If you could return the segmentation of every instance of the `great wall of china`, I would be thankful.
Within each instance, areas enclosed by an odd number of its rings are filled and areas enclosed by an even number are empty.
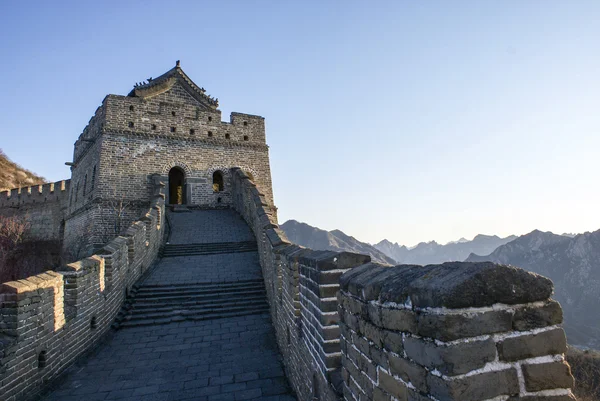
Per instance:
[[[566,344],[560,304],[552,300],[552,281],[517,268],[486,263],[450,263],[428,266],[385,266],[371,263],[369,256],[345,252],[315,251],[291,244],[278,227],[262,118],[233,112],[230,123],[221,123],[217,103],[184,74],[178,66],[153,81],[136,86],[128,97],[109,95],[75,145],[72,180],[0,194],[0,214],[28,216],[37,236],[63,239],[67,249],[83,241],[91,255],[39,275],[0,285],[0,399],[8,401],[36,399],[57,400],[85,399],[88,394],[123,394],[123,399],[142,399],[152,393],[155,399],[217,399],[541,401],[573,400],[573,379],[564,357]],[[116,216],[104,213],[116,199],[129,202],[123,224],[106,244],[99,243]],[[266,358],[251,366],[248,348],[254,347],[254,356]],[[103,230],[101,236],[81,231],[88,223],[92,230]],[[135,376],[148,375],[147,383],[135,383]],[[109,368],[113,360],[124,368]],[[277,344],[264,344],[270,335]],[[70,367],[81,365],[75,374]]]

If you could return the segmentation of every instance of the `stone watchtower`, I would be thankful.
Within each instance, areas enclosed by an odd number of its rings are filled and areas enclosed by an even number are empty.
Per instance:
[[[119,234],[149,206],[153,183],[159,178],[168,184],[167,203],[209,208],[230,206],[232,202],[230,168],[239,167],[251,177],[264,194],[267,202],[273,204],[271,177],[263,117],[233,112],[228,123],[222,121],[217,99],[212,98],[183,72],[178,61],[175,67],[158,77],[136,85],[127,96],[108,95],[75,143],[69,199],[65,221],[65,249],[77,254],[77,248],[97,247]]]

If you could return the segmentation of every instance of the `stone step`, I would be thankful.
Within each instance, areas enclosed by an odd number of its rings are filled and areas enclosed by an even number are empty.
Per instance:
[[[258,279],[241,280],[233,282],[228,281],[220,282],[216,282],[212,281],[208,282],[184,283],[170,284],[166,285],[162,284],[137,284],[132,287],[140,291],[144,291],[152,289],[173,289],[191,287],[218,287],[237,286],[257,283],[258,284],[263,285],[263,279],[258,278]]]
[[[187,244],[169,244],[165,245],[162,251],[162,257],[192,256],[197,255],[222,254],[226,253],[249,252],[257,250],[257,245],[255,241],[244,241],[246,242],[226,243],[209,243]]]
[[[175,244],[165,244],[165,249],[178,249],[201,248],[219,248],[242,247],[257,247],[256,241],[242,241],[240,242],[226,242],[204,243],[197,243]]]
[[[166,324],[188,320],[208,320],[232,317],[268,313],[268,304],[267,306],[235,311],[231,311],[219,313],[192,315],[168,317],[156,319],[152,319],[115,322],[112,327],[116,329],[122,328]]]
[[[249,283],[247,284],[231,286],[230,285],[224,286],[193,286],[174,288],[155,288],[147,290],[141,289],[137,290],[135,293],[136,298],[168,296],[178,295],[199,294],[199,295],[206,294],[215,294],[223,292],[242,291],[261,289],[264,289],[264,284],[260,283]]]
[[[255,300],[246,300],[242,302],[223,304],[188,306],[176,306],[169,308],[159,308],[148,310],[140,310],[134,309],[130,310],[128,315],[124,316],[124,321],[154,319],[178,315],[186,316],[189,315],[198,315],[220,313],[226,313],[234,311],[239,311],[247,309],[253,309],[259,307],[269,307],[266,298]]]
[[[261,288],[251,289],[242,291],[234,289],[231,290],[215,292],[193,293],[178,295],[170,294],[172,295],[153,296],[149,295],[149,296],[140,297],[136,296],[128,300],[129,303],[133,305],[142,304],[150,304],[174,302],[182,302],[188,300],[200,300],[221,299],[225,299],[235,297],[243,297],[261,295],[265,295],[265,288]]]
[[[204,307],[235,304],[242,304],[246,302],[262,301],[267,299],[264,292],[262,294],[258,294],[254,296],[231,297],[220,299],[190,299],[189,301],[179,302],[157,303],[132,303],[128,309],[128,311],[161,310],[165,310],[179,308],[183,308]]]

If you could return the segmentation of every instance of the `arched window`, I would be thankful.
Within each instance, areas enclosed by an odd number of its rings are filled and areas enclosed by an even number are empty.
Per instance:
[[[216,192],[220,192],[224,190],[224,186],[223,177],[222,173],[219,171],[215,171],[213,174],[213,191]]]

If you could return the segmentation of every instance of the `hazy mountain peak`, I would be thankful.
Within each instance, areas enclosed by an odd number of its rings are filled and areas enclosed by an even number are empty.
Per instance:
[[[369,244],[361,242],[338,229],[330,231],[323,230],[295,220],[289,220],[279,226],[285,233],[289,240],[296,244],[316,250],[346,251],[370,255],[373,261],[386,264],[396,264],[395,260],[389,257],[384,253]]]
[[[499,246],[513,240],[517,236],[510,236],[505,238],[501,238],[494,236],[479,234],[470,241],[464,238],[444,245],[440,244],[436,241],[422,242],[411,248],[393,243],[387,240],[383,240],[373,246],[399,263],[412,264],[419,264],[423,265],[441,263],[448,261],[465,260],[471,253],[486,254],[491,252]]]
[[[492,252],[483,256],[472,254],[466,261],[489,261],[517,266],[550,278],[554,282],[555,290],[554,298],[560,302],[563,307],[565,319],[565,328],[570,343],[584,345],[597,348],[600,344],[600,313],[597,307],[597,301],[600,296],[600,230],[590,233],[579,234],[572,237],[555,234],[538,230],[533,231],[499,247]]]

